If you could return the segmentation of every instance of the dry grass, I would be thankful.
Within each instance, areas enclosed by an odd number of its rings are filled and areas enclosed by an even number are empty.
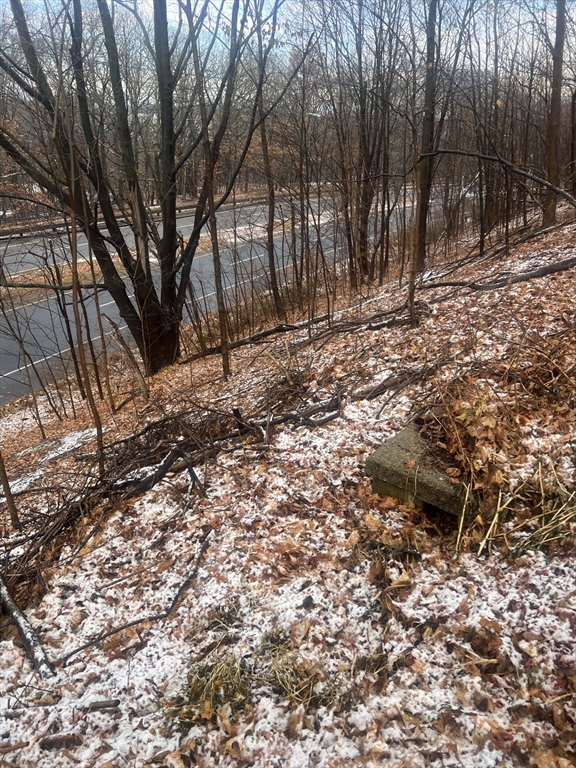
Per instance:
[[[283,651],[272,657],[270,671],[267,681],[271,686],[274,692],[282,698],[296,704],[302,704],[306,710],[313,709],[334,704],[338,697],[338,689],[335,683],[330,680],[325,670],[299,657],[296,653]]]
[[[215,659],[193,664],[189,671],[187,685],[176,697],[166,703],[167,713],[172,722],[176,721],[181,728],[188,729],[196,722],[216,720],[220,716],[231,718],[246,714],[263,689],[267,689],[272,696],[308,711],[335,704],[339,697],[339,688],[323,668],[310,662],[289,648],[288,642],[276,633],[265,635],[259,646],[251,652],[241,657],[228,650],[222,652],[218,645],[210,655]]]
[[[568,542],[571,538],[576,545],[576,491],[569,492],[557,477],[551,486],[543,482],[541,465],[539,465],[539,472],[533,483],[528,485],[516,494],[516,501],[523,502],[534,512],[526,519],[521,521],[510,530],[502,533],[502,538],[507,545],[511,556],[518,557],[530,550],[549,549],[559,543]]]
[[[244,710],[250,701],[254,675],[250,667],[241,659],[227,653],[219,661],[196,665],[189,671],[187,687],[175,700],[168,703],[167,708],[170,715],[177,718],[181,727],[189,727],[197,720],[211,720],[221,711],[225,710],[228,717]]]

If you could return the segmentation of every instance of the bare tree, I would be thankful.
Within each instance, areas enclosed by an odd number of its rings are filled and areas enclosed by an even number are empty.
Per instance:
[[[0,482],[6,501],[10,517],[11,524],[13,528],[18,529],[21,527],[20,521],[17,509],[11,489],[6,470],[2,452],[0,449]]]
[[[270,155],[267,125],[265,119],[264,92],[262,88],[259,95],[258,108],[260,120],[260,135],[263,169],[266,182],[268,214],[266,232],[266,246],[271,289],[277,316],[280,320],[286,321],[286,315],[282,298],[280,292],[276,264],[275,233],[275,184]],[[263,78],[266,71],[267,57],[270,50],[270,45],[265,51],[263,37],[262,27],[259,23],[257,32],[258,42],[258,62],[260,77]],[[273,40],[275,36],[277,23],[277,14],[274,12],[269,38]],[[262,13],[260,7],[258,13]]]
[[[556,186],[560,186],[559,139],[561,120],[561,102],[563,57],[566,28],[566,0],[556,0],[556,21],[555,40],[552,51],[553,63],[552,87],[550,107],[548,116],[546,149],[547,169],[547,180]],[[547,188],[546,198],[542,223],[544,227],[550,226],[556,223],[557,194],[551,188]]]
[[[15,163],[66,212],[72,212],[88,239],[106,285],[138,347],[148,374],[174,362],[179,355],[179,332],[192,264],[202,228],[228,198],[258,124],[256,111],[262,79],[255,82],[241,149],[223,192],[217,197],[214,182],[220,148],[230,125],[230,106],[235,89],[237,69],[256,32],[252,0],[236,1],[230,18],[225,3],[214,9],[209,0],[179,5],[179,19],[173,23],[169,20],[166,0],[153,0],[153,19],[138,16],[135,5],[125,4],[124,20],[132,13],[150,68],[146,76],[154,82],[155,132],[141,136],[142,123],[131,104],[130,72],[124,67],[122,41],[117,30],[118,13],[114,19],[107,0],[97,0],[99,26],[93,30],[90,50],[85,43],[85,11],[80,0],[70,0],[62,15],[48,16],[54,50],[45,52],[41,35],[35,34],[21,0],[10,0],[14,34],[0,52],[0,67],[11,80],[20,99],[18,110],[30,117],[34,132],[20,131],[17,124],[0,123],[0,146]],[[193,231],[183,244],[177,235],[177,180],[203,147],[203,180],[195,210]],[[72,151],[77,159],[78,174],[66,181]],[[159,224],[150,206],[155,197],[161,203]],[[61,74],[60,82],[51,72],[50,54]],[[204,100],[204,116],[199,125],[194,116]],[[71,147],[65,125],[74,125]],[[104,69],[98,58],[103,47],[106,56]],[[64,62],[66,47],[70,47],[70,59]],[[159,275],[154,268],[152,257],[157,257]],[[210,68],[209,85],[203,74]],[[268,16],[259,10],[262,24]],[[150,195],[150,178],[156,194]],[[191,87],[181,88],[185,80]]]

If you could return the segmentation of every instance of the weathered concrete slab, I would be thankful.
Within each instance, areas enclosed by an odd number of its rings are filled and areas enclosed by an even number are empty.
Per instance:
[[[433,456],[425,440],[421,437],[417,425],[410,424],[367,458],[366,467],[368,473],[373,479],[373,492],[393,496],[422,509],[428,505],[441,509],[448,513],[459,516],[462,511],[466,496],[465,489],[462,483],[454,484],[437,457]]]

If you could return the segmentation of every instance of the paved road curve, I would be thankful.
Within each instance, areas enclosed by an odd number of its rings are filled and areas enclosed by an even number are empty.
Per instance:
[[[69,371],[73,370],[69,353],[71,335],[75,339],[71,295],[64,296],[70,323],[69,332],[53,293],[13,307],[5,303],[0,318],[0,404],[28,391],[31,384],[36,387],[39,375],[45,383],[61,378],[64,364]],[[262,204],[249,204],[242,207],[219,212],[219,237],[224,246],[221,254],[226,290],[231,301],[235,292],[251,282],[264,289],[267,285],[266,254],[263,243],[266,212]],[[26,279],[27,270],[36,270],[44,263],[51,249],[64,261],[67,256],[59,242],[38,237],[8,241],[0,248],[5,276],[12,279],[17,276]],[[191,278],[192,285],[202,309],[213,309],[215,305],[214,282],[211,252],[201,251],[195,256]],[[99,343],[94,296],[86,295],[85,307],[92,338]],[[281,274],[289,269],[287,244],[280,232],[276,239],[278,267]],[[98,296],[101,309],[116,322],[120,322],[116,306],[105,291]],[[185,215],[179,218],[179,230],[185,238],[193,228],[193,216]],[[84,239],[80,238],[79,253],[87,258],[87,247]],[[23,343],[16,341],[19,336]]]

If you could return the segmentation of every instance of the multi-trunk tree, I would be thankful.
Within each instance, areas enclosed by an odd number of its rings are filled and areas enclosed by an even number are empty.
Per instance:
[[[230,129],[230,118],[241,62],[253,46],[258,52],[257,26],[266,27],[277,10],[262,0],[236,0],[216,6],[208,1],[185,0],[168,8],[166,0],[153,0],[151,18],[139,14],[137,3],[96,0],[96,9],[88,9],[83,0],[72,0],[53,12],[45,5],[42,17],[33,17],[20,0],[10,0],[13,25],[0,47],[0,66],[9,81],[15,121],[0,120],[0,148],[66,215],[71,215],[85,234],[104,281],[140,351],[147,373],[153,373],[178,359],[179,333],[193,258],[198,247],[201,229],[215,212],[228,196],[259,123],[263,118],[260,95],[264,73],[261,67],[247,97],[237,152],[217,193],[218,162],[223,142]],[[176,213],[179,176],[189,173],[192,164],[199,179],[193,231],[185,242],[178,233]],[[259,59],[265,62],[266,50],[260,50]],[[263,45],[273,45],[273,36]]]

